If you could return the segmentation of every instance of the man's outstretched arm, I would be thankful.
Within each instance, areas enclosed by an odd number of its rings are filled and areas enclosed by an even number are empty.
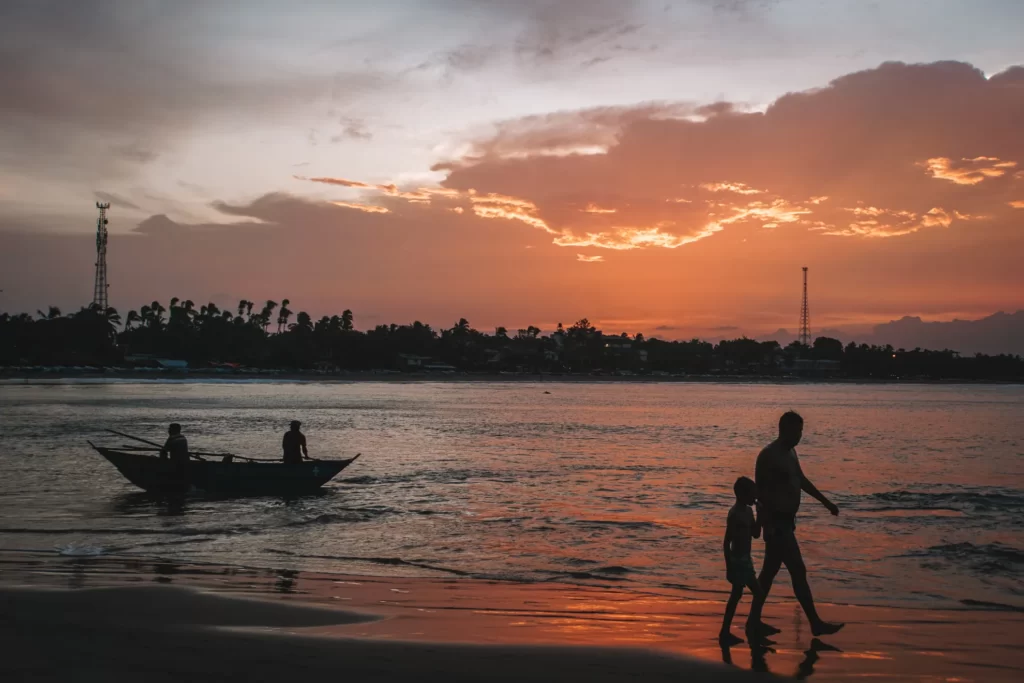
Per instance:
[[[821,493],[807,477],[801,473],[801,486],[802,490],[823,504],[830,512],[834,517],[840,513],[838,507],[828,499],[825,495]]]

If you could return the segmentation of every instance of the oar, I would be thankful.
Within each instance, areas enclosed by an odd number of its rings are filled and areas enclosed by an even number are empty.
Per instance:
[[[161,444],[138,437],[133,436],[129,434],[110,429],[105,429],[105,431],[137,441],[153,446],[159,449],[164,448]]]
[[[110,429],[106,429],[105,431],[153,446],[162,452],[164,447],[160,444],[138,437],[125,433]],[[211,454],[203,454],[190,451],[188,455],[202,461],[202,455],[213,455]]]

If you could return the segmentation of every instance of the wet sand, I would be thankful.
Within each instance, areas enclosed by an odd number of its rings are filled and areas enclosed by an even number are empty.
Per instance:
[[[728,671],[724,678],[719,667],[657,654],[592,649],[456,645],[319,637],[273,632],[329,623],[348,624],[361,618],[346,612],[214,596],[176,587],[126,587],[74,591],[0,590],[0,634],[7,652],[0,667],[4,680],[19,681],[290,681],[339,679],[349,681],[607,681],[636,679],[709,681],[754,679],[758,677]]]
[[[1024,675],[1019,633],[1024,633],[1024,613],[983,609],[921,610],[821,605],[822,614],[848,623],[843,632],[825,639],[813,639],[788,591],[780,585],[765,614],[782,632],[770,647],[737,646],[723,651],[716,642],[724,596],[680,592],[659,594],[560,584],[524,584],[457,579],[357,577],[203,565],[187,565],[132,558],[62,558],[0,552],[0,636],[9,654],[0,660],[3,680],[125,680],[142,676],[154,680],[304,680],[328,675],[352,680],[658,680],[745,680],[743,668],[821,680],[1016,681]],[[742,603],[733,632],[740,635],[747,601]]]

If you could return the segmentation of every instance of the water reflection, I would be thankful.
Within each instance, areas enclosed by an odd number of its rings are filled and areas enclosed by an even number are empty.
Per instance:
[[[184,495],[150,494],[144,491],[119,495],[115,498],[112,507],[116,514],[126,516],[134,516],[150,514],[160,517],[170,517],[185,516],[188,506],[188,497]]]
[[[82,560],[73,560],[69,577],[68,578],[68,587],[71,589],[79,589],[85,587],[87,575],[86,568],[86,562]]]
[[[154,581],[162,583],[170,583],[173,581],[172,576],[177,574],[181,571],[177,563],[169,561],[160,561],[153,564],[153,570],[156,575]]]
[[[821,652],[843,652],[842,650],[817,638],[812,638],[808,649],[804,651],[804,658],[798,665],[794,677],[798,680],[806,679],[814,673],[814,666],[819,661]],[[776,653],[775,642],[764,638],[751,638],[748,643],[751,655],[751,670],[766,673],[772,673],[768,664],[767,655]],[[731,648],[728,644],[721,644],[722,661],[727,664],[734,665]]]
[[[808,677],[814,673],[814,664],[818,661],[820,652],[843,652],[840,648],[831,645],[824,642],[817,638],[813,638],[809,649],[805,651],[805,658],[799,665],[795,676],[798,680],[802,680]]]
[[[299,571],[283,569],[278,572],[278,577],[274,584],[274,591],[278,593],[287,594],[295,593],[295,583],[299,575]]]

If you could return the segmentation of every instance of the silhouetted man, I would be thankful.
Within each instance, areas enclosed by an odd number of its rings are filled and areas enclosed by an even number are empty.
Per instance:
[[[286,432],[283,438],[283,459],[285,463],[294,464],[301,463],[304,457],[309,458],[305,436],[300,431],[301,422],[293,420],[290,424],[290,431]]]
[[[795,449],[802,437],[803,419],[797,412],[789,411],[780,418],[778,438],[761,451],[756,462],[755,474],[765,546],[763,565],[759,580],[762,596],[755,597],[748,620],[748,629],[755,634],[777,633],[777,629],[761,622],[762,609],[775,577],[782,564],[786,564],[797,597],[810,623],[814,636],[836,633],[844,625],[825,622],[817,614],[806,574],[806,570],[795,534],[795,518],[800,505],[801,492],[806,492],[819,501],[835,516],[839,514],[838,508],[814,486],[802,471]]]
[[[173,475],[175,479],[175,484],[185,490],[188,486],[188,480],[187,476],[190,457],[187,440],[182,433],[181,425],[177,423],[171,423],[168,430],[169,436],[160,452],[160,456],[163,460],[169,457],[173,466]]]

